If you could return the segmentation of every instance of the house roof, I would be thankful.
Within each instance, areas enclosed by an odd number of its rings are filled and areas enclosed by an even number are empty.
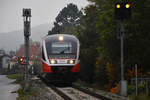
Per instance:
[[[29,50],[29,55],[30,59],[33,59],[37,57],[40,51],[40,44],[38,43],[33,43],[35,44],[31,44]],[[18,51],[17,50],[16,55],[17,57],[24,56],[24,45],[22,45]]]

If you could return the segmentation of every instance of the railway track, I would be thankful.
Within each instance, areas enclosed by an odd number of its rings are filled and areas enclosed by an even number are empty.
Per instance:
[[[106,97],[99,94],[95,93],[91,91],[80,87],[80,86],[73,84],[72,87],[78,90],[90,95],[94,97],[98,98],[102,100],[113,100],[111,99]]]
[[[60,96],[65,100],[74,100],[72,99],[64,93],[57,88],[53,85],[48,82],[47,80],[42,77],[39,78],[49,87]]]
[[[82,88],[79,86],[74,84],[70,87],[58,87],[53,85],[46,81],[46,79],[41,78],[41,79],[48,87],[49,88],[51,89],[57,94],[65,100],[112,100],[112,99],[105,97],[99,94],[94,93],[86,89]]]

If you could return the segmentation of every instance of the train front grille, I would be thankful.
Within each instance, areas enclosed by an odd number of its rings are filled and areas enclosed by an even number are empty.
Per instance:
[[[73,66],[53,66],[51,67],[53,72],[56,73],[66,73],[70,72]]]

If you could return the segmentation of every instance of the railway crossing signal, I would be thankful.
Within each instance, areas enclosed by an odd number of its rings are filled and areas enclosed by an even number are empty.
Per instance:
[[[115,3],[115,19],[122,20],[127,19],[131,17],[131,3],[129,2],[119,2]]]

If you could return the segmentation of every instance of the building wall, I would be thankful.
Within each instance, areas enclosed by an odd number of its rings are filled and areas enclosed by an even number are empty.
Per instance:
[[[16,62],[15,61],[11,61],[10,64],[10,69],[14,68],[13,67],[14,64],[15,66]]]
[[[8,68],[8,66],[10,62],[10,57],[4,56],[2,59],[2,68],[6,68],[4,69]]]

